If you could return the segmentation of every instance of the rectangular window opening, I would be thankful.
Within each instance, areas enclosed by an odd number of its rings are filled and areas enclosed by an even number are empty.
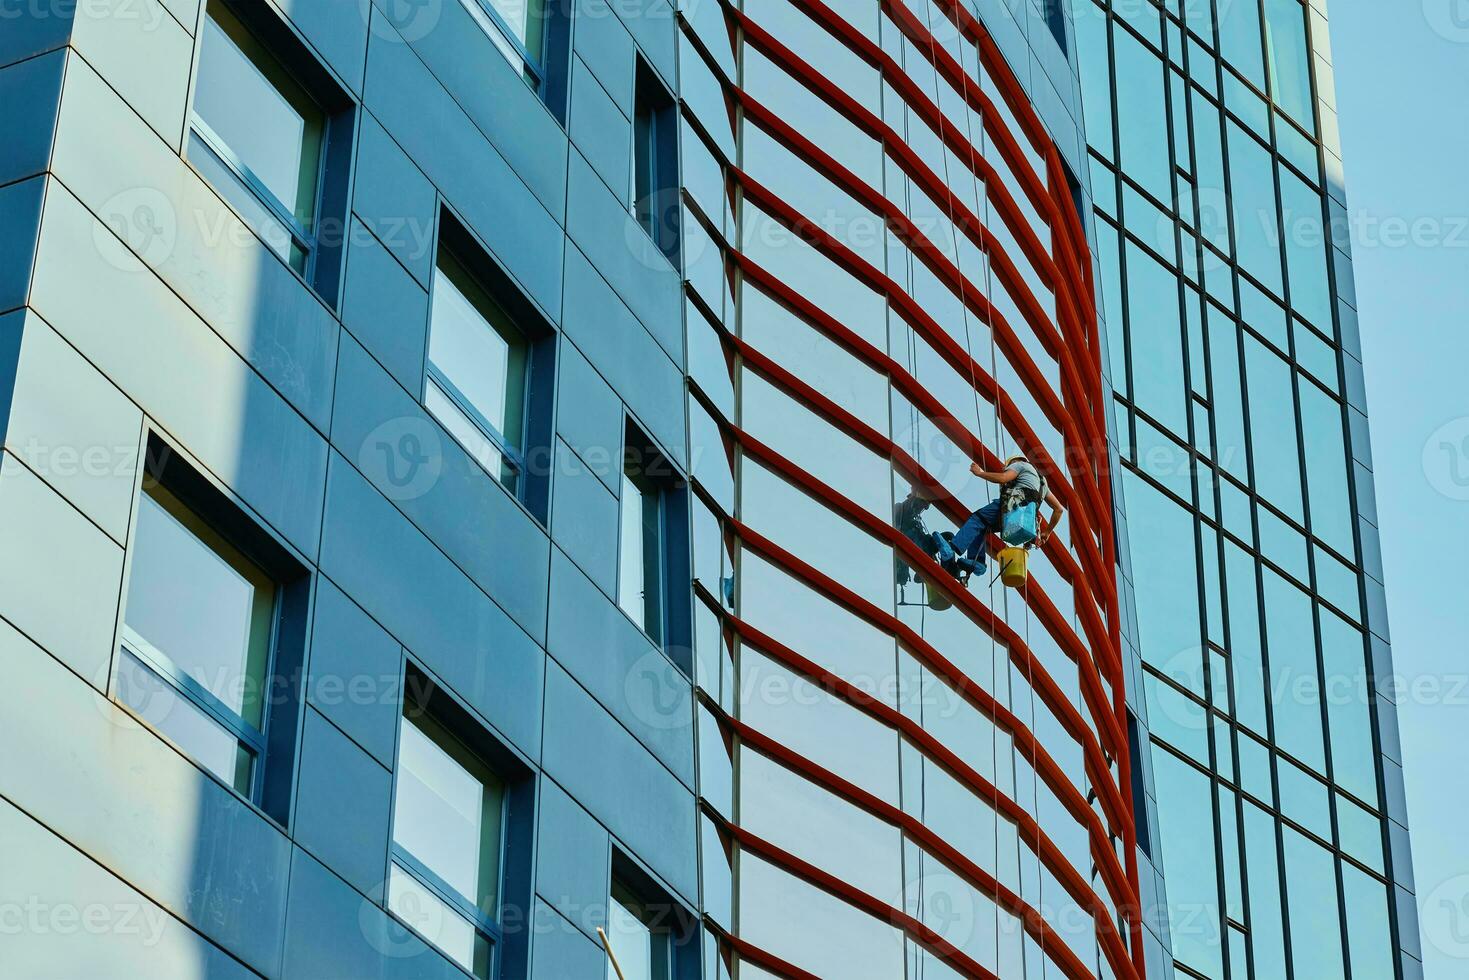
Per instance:
[[[300,624],[309,593],[309,575],[293,555],[243,513],[233,501],[155,435],[148,442],[147,464],[136,502],[114,684],[114,697],[208,772],[284,824],[299,702],[293,683],[305,645]]]
[[[554,333],[506,275],[463,226],[446,213],[441,223],[440,241],[432,288],[424,405],[476,462],[543,520],[546,489],[545,466],[533,472],[528,465],[532,449],[549,444],[550,397],[554,383]]]
[[[629,420],[626,427],[620,502],[618,602],[622,609],[653,641],[674,656],[686,670],[691,669],[690,633],[691,605],[690,560],[687,533],[688,484],[645,434]]]
[[[189,129],[188,159],[271,251],[306,280],[329,303],[335,303],[340,288],[343,236],[339,233],[346,216],[347,172],[352,146],[353,103],[305,45],[267,5],[208,0],[202,19]]]
[[[507,749],[495,742],[470,712],[416,667],[408,667],[394,787],[392,848],[386,900],[387,910],[465,970],[483,980],[492,980],[524,951],[522,937],[507,938],[502,924],[510,912],[518,919],[523,910],[534,792],[530,771]]]
[[[638,223],[671,262],[678,264],[681,221],[679,188],[677,115],[673,99],[652,68],[639,58],[636,75],[633,129],[633,214]]]
[[[606,934],[611,955],[607,957],[604,980],[618,980],[620,968],[622,980],[667,980],[697,973],[698,945],[694,917],[635,862],[619,851],[614,850],[610,883]]]

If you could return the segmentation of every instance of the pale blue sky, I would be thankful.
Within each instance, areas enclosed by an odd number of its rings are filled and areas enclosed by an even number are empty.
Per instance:
[[[1400,712],[1427,976],[1433,980],[1469,977],[1469,767],[1469,518],[1469,179],[1469,0],[1335,0],[1330,12],[1349,201],[1354,215],[1355,264],[1396,670],[1418,688],[1401,699]],[[1417,242],[1408,245],[1395,233],[1402,228]]]

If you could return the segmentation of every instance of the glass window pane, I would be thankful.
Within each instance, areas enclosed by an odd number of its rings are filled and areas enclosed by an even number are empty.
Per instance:
[[[305,275],[307,254],[297,243],[293,232],[223,161],[220,155],[196,133],[190,133],[188,159],[212,185],[228,199],[244,222],[283,260],[299,273]]]
[[[1278,296],[1282,292],[1281,241],[1276,207],[1275,170],[1269,150],[1231,121],[1228,125],[1228,149],[1232,194],[1231,201],[1240,266]]]
[[[667,928],[657,922],[658,915],[644,906],[633,893],[618,881],[613,880],[608,919],[608,941],[621,969],[622,980],[670,980],[670,938]],[[609,958],[606,969],[606,980],[620,980]]]
[[[1247,78],[1263,89],[1265,84],[1261,21],[1258,0],[1217,0],[1221,54]]]
[[[1275,820],[1270,814],[1246,801],[1243,806],[1246,853],[1247,884],[1249,896],[1250,934],[1254,960],[1253,980],[1285,980],[1286,974],[1284,946],[1284,933]]]
[[[741,335],[746,341],[837,404],[880,432],[888,433],[887,379],[858,359],[843,347],[747,282],[741,292]]]
[[[1341,944],[1334,860],[1330,852],[1286,826],[1283,833],[1293,972],[1294,980],[1340,980],[1345,974]],[[1393,976],[1391,971],[1378,976]]]
[[[1281,813],[1323,839],[1331,840],[1331,825],[1329,791],[1324,783],[1285,758],[1277,758],[1277,771],[1279,780]]]
[[[268,665],[276,585],[255,565],[200,520],[166,489],[155,483],[140,496],[125,617],[126,639],[142,656],[162,655],[256,729],[262,728],[264,683]]]
[[[1109,159],[1114,153],[1112,116],[1111,81],[1108,46],[1108,20],[1104,12],[1091,5],[1079,5],[1075,10],[1074,23],[1078,62],[1085,95],[1083,106],[1086,133],[1091,147]]]
[[[1114,28],[1117,97],[1116,106],[1120,143],[1120,161],[1125,171],[1159,201],[1171,201],[1173,197],[1171,159],[1168,131],[1168,109],[1165,93],[1165,74],[1161,60],[1129,32]]]
[[[1317,328],[1328,332],[1333,329],[1332,313],[1333,303],[1327,269],[1328,241],[1320,194],[1285,167],[1280,167],[1282,213],[1287,265],[1290,278],[1291,303],[1294,309]],[[1285,0],[1294,5],[1295,0]]]
[[[760,858],[746,852],[740,862],[739,917],[741,938],[814,975],[849,980],[884,980],[905,975],[902,934],[896,927],[859,909]],[[749,972],[742,968],[740,974],[743,978]]]
[[[1381,821],[1378,816],[1338,793],[1336,797],[1338,832],[1338,843],[1344,852],[1368,867],[1381,873],[1385,872],[1385,868]]]
[[[751,750],[743,749],[740,756],[740,825],[747,830],[870,894],[891,901],[903,893],[901,834],[897,827],[885,822],[803,778],[795,772]]]
[[[880,608],[891,612],[894,600],[892,549],[777,475],[747,458],[741,465],[742,510],[744,520],[749,526]]]
[[[1268,568],[1263,571],[1265,607],[1275,735],[1278,746],[1320,772],[1326,769],[1312,608],[1309,596]]]
[[[1295,406],[1292,388],[1292,373],[1287,363],[1247,334],[1245,346],[1251,440],[1256,490],[1298,523],[1304,516],[1300,469],[1300,452],[1295,423]]]
[[[401,734],[394,818],[394,841],[470,903],[491,917],[497,913],[501,828],[505,790],[503,782],[430,716],[404,717]]]
[[[116,696],[141,718],[188,753],[190,758],[244,795],[249,795],[255,758],[225,727],[125,650],[120,653],[116,684]]]
[[[390,868],[386,906],[396,917],[476,977],[486,978],[490,977],[491,943],[469,920],[410,874],[394,863]]]
[[[1260,734],[1267,733],[1263,665],[1260,630],[1258,589],[1256,581],[1256,562],[1249,554],[1231,542],[1225,542],[1227,599],[1230,633],[1230,658],[1233,670],[1237,720]]]
[[[473,459],[490,474],[497,477],[514,493],[517,473],[496,444],[483,431],[436,382],[430,379],[425,388],[425,407]]]
[[[544,26],[545,16],[540,0],[488,0],[496,11],[511,29],[518,41],[534,56],[538,56],[541,49],[541,37]]]
[[[662,504],[658,488],[642,476],[625,472],[622,480],[620,514],[620,551],[619,604],[635,623],[657,641],[661,637],[661,556]]]
[[[899,805],[899,739],[897,731],[885,725],[748,646],[744,646],[740,656],[740,719],[801,755],[893,805]]]
[[[1272,93],[1276,104],[1309,129],[1314,127],[1314,103],[1312,98],[1310,74],[1310,54],[1307,43],[1304,6],[1297,0],[1265,0],[1266,40],[1269,56]]]
[[[199,117],[219,137],[242,166],[248,169],[288,212],[309,229],[313,224],[324,114],[275,59],[220,2],[212,2],[204,23],[194,108]]]
[[[742,373],[742,428],[756,439],[849,500],[886,521],[892,512],[890,468],[888,461],[854,440],[844,431],[813,412],[762,376],[746,368]]]
[[[1322,646],[1334,777],[1337,784],[1360,799],[1376,804],[1377,798],[1376,754],[1373,747],[1371,713],[1373,696],[1366,674],[1366,652],[1362,633],[1334,614],[1322,609],[1320,613]]]
[[[1176,959],[1208,977],[1223,978],[1223,970],[1218,893],[1218,876],[1213,843],[1213,788],[1208,776],[1164,750],[1154,747],[1152,753],[1164,871],[1166,875],[1170,924]]]
[[[1127,249],[1127,275],[1130,303],[1128,320],[1134,401],[1138,407],[1172,430],[1180,438],[1187,438],[1187,377],[1184,370],[1184,345],[1177,276],[1139,248],[1129,242]]]
[[[1299,387],[1312,528],[1314,534],[1343,555],[1351,556],[1355,553],[1354,522],[1348,486],[1347,454],[1343,432],[1342,407],[1338,402],[1311,384],[1301,383]]]
[[[1191,514],[1128,470],[1123,472],[1128,515],[1132,515],[1128,529],[1133,567],[1140,644],[1144,660],[1195,693],[1203,697],[1201,637],[1194,521]]]
[[[1392,977],[1395,973],[1387,890],[1385,884],[1344,863],[1342,869],[1348,944],[1352,974],[1356,977]]]
[[[896,640],[756,554],[746,550],[741,561],[740,618],[809,659],[889,703],[895,700]]]
[[[507,314],[453,257],[441,253],[435,275],[429,350],[430,364],[441,373],[457,394],[491,431],[515,449],[521,445],[525,390],[526,342],[511,323]]]

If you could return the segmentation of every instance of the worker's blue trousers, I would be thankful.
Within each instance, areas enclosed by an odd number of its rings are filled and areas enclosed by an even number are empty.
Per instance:
[[[955,551],[976,562],[982,570],[986,557],[986,540],[988,535],[997,531],[1001,523],[1001,503],[996,500],[974,512],[965,522],[954,536],[952,546]]]

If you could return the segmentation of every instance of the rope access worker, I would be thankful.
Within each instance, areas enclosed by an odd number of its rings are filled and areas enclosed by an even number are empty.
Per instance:
[[[974,512],[954,535],[937,535],[939,562],[957,578],[967,579],[971,572],[984,572],[988,535],[1002,531],[1007,544],[1014,546],[1036,545],[1043,546],[1059,523],[1063,510],[1040,471],[1021,454],[1007,459],[1005,468],[997,472],[986,471],[978,462],[971,464],[971,471],[976,477],[1001,486],[997,499]],[[1039,505],[1042,501],[1050,507],[1049,518],[1037,527]]]

